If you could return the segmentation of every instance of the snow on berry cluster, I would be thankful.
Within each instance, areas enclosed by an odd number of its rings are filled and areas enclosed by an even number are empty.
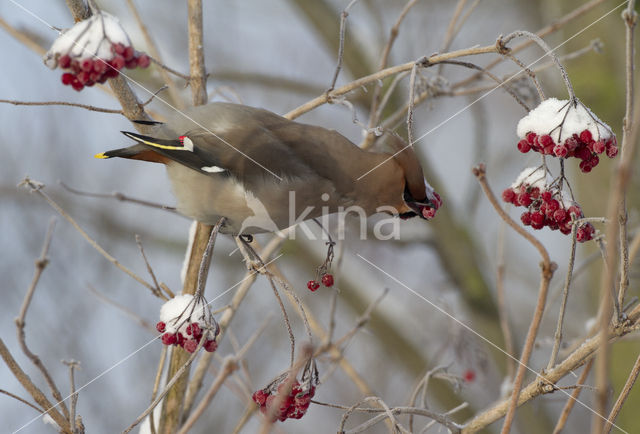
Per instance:
[[[278,420],[282,422],[288,419],[299,419],[303,417],[310,405],[311,400],[315,394],[317,379],[317,373],[307,376],[306,381],[304,373],[302,382],[295,379],[292,385],[291,390],[287,395],[282,398],[287,381],[288,375],[284,374],[278,377],[264,389],[260,389],[253,393],[252,398],[254,402],[260,406],[260,411],[267,416],[272,415],[272,422]],[[281,401],[279,407],[274,410],[274,407],[279,399]]]
[[[510,188],[505,189],[502,194],[503,201],[528,209],[520,215],[523,224],[537,230],[548,227],[552,230],[558,230],[564,234],[571,233],[573,221],[584,217],[581,207],[573,201],[565,197],[566,195],[553,184],[549,185],[549,180],[542,167],[538,168],[527,168],[519,176]],[[596,230],[590,222],[580,223],[576,230],[576,241],[581,242],[592,240]]]
[[[172,345],[179,346],[188,352],[193,353],[202,339],[206,339],[203,346],[206,351],[211,352],[217,350],[217,343],[215,339],[219,332],[219,328],[208,308],[206,301],[203,297],[185,294],[176,296],[165,303],[160,309],[160,320],[156,325],[156,330],[162,334],[162,343],[168,346]]]
[[[43,59],[46,65],[52,69],[59,67],[67,72],[62,73],[61,81],[65,85],[70,85],[74,90],[79,91],[96,83],[104,83],[107,79],[117,77],[121,69],[125,67],[131,69],[139,67],[144,68],[149,67],[150,59],[146,54],[137,51],[133,48],[129,38],[116,17],[103,12],[97,12],[89,18],[78,22],[71,28],[61,33]]]
[[[517,128],[517,135],[521,139],[516,146],[523,154],[532,150],[539,153],[564,158],[574,157],[581,160],[579,166],[582,172],[589,173],[599,162],[599,155],[604,153],[610,158],[616,157],[618,150],[616,138],[611,129],[579,101],[561,100],[550,98],[541,103],[526,116],[519,121]]]

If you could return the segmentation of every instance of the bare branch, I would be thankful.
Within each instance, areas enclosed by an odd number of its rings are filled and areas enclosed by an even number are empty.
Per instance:
[[[96,249],[99,253],[118,268],[130,276],[148,289],[153,293],[154,289],[152,285],[151,285],[131,270],[123,265],[115,258],[108,253],[94,240],[75,222],[75,220],[44,192],[44,184],[26,177],[20,185],[26,185],[30,190],[30,191],[38,194],[76,229],[90,245]]]
[[[11,105],[22,106],[67,106],[83,108],[92,111],[104,113],[117,114],[123,114],[123,110],[101,108],[89,105],[77,103],[68,102],[60,101],[47,101],[33,102],[13,100],[0,99],[0,103],[13,104]]]
[[[52,394],[56,401],[61,402],[60,406],[64,415],[68,420],[70,418],[68,409],[64,403],[60,392],[49,372],[39,357],[28,348],[24,329],[26,324],[26,315],[41,276],[49,261],[47,256],[51,243],[56,222],[56,219],[51,219],[44,241],[40,256],[35,263],[36,269],[31,283],[25,295],[19,315],[15,320],[17,331],[17,339],[23,352],[38,369],[41,373],[50,389]]]

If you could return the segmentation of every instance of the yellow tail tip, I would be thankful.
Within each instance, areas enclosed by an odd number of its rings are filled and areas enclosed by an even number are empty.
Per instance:
[[[94,155],[94,158],[101,159],[108,159],[109,157],[104,154],[106,153],[99,153]]]

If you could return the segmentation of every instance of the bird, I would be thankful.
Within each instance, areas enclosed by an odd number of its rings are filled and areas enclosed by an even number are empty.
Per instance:
[[[381,211],[404,219],[417,216],[429,220],[441,204],[441,198],[425,179],[414,150],[394,134],[385,133],[387,145],[391,150],[386,152],[363,150],[338,132],[322,127],[296,122],[264,109],[226,102],[213,102],[205,105],[195,106],[169,116],[166,122],[148,121],[133,121],[144,125],[144,134],[122,131],[124,135],[135,141],[134,145],[97,154],[96,158],[107,159],[116,157],[165,164],[176,200],[178,213],[206,224],[215,224],[224,216],[221,234],[246,235],[278,231],[305,220],[347,210],[357,210],[367,217]]]

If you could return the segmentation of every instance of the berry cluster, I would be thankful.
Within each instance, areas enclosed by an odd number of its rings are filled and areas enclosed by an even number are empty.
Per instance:
[[[80,91],[86,86],[92,86],[96,83],[104,83],[107,79],[117,77],[121,69],[125,67],[131,69],[139,67],[144,68],[149,67],[150,59],[146,54],[138,52],[133,48],[130,39],[115,16],[99,11],[94,11],[93,15],[87,19],[78,22],[71,28],[61,33],[44,57],[44,63],[52,69],[59,67],[65,71],[61,78],[63,85],[70,85],[73,89]]]
[[[576,203],[565,200],[561,191],[554,188],[541,187],[525,183],[518,186],[505,189],[502,194],[503,201],[528,208],[520,217],[523,224],[537,230],[548,227],[552,230],[558,230],[564,234],[572,233],[572,220],[584,217],[581,207]],[[591,223],[587,222],[579,225],[576,231],[576,241],[583,242],[591,240],[595,233],[595,229]]]
[[[163,344],[169,346],[173,345],[181,347],[188,352],[193,354],[205,333],[198,323],[193,323],[187,324],[185,333],[179,332],[174,333],[166,332],[166,323],[161,321],[156,324],[157,331],[163,334],[161,339]],[[214,352],[217,348],[217,343],[215,339],[208,338],[202,347],[208,352]]]
[[[321,280],[322,284],[326,287],[331,287],[334,283],[334,279],[332,275],[333,274],[326,274],[322,275]],[[320,285],[317,280],[311,280],[307,282],[307,287],[309,290],[313,292],[317,290],[320,286]]]
[[[168,346],[172,345],[179,346],[188,352],[193,353],[204,338],[203,348],[210,353],[217,349],[217,343],[215,339],[219,333],[219,327],[209,310],[206,301],[202,296],[184,294],[176,296],[165,303],[160,309],[160,320],[156,325],[157,332],[162,333],[162,343]]]
[[[315,386],[311,385],[307,387],[295,380],[289,394],[282,398],[280,405],[277,409],[273,410],[277,400],[281,397],[286,381],[286,377],[277,380],[279,384],[273,383],[264,389],[257,390],[252,396],[253,401],[260,406],[260,411],[266,415],[273,415],[273,423],[277,420],[284,421],[289,418],[292,419],[299,419],[303,417],[309,407],[312,398],[315,394]]]
[[[104,83],[107,79],[117,77],[122,68],[134,69],[138,67],[145,68],[149,66],[150,60],[146,54],[137,52],[130,46],[125,46],[119,43],[111,46],[111,49],[114,54],[113,58],[108,60],[99,58],[71,58],[70,54],[65,54],[59,57],[58,62],[60,68],[69,71],[62,74],[61,80],[64,85],[70,85],[75,91],[81,91],[85,86],[88,87],[92,86],[96,83]]]
[[[582,172],[587,173],[591,171],[599,162],[599,154],[605,153],[609,158],[613,158],[619,153],[615,136],[611,136],[605,140],[599,139],[595,141],[590,130],[584,129],[579,134],[575,134],[560,143],[556,143],[552,137],[548,134],[539,135],[533,132],[528,132],[523,139],[518,142],[517,147],[522,153],[526,153],[532,150],[540,153],[544,155],[551,155],[562,158],[574,157],[581,160],[579,166]]]
[[[573,157],[580,160],[580,168],[582,172],[588,173],[599,163],[600,159],[599,155],[604,153],[610,158],[614,158],[618,152],[617,141],[610,127],[603,122],[578,100],[558,100],[554,98],[549,98],[541,103],[526,116],[519,121],[517,128],[517,133],[520,140],[517,145],[518,150],[523,153],[533,151],[541,154],[563,158]]]

